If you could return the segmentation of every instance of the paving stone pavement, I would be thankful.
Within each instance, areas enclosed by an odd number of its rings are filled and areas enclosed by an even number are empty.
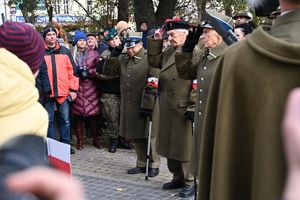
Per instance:
[[[161,158],[160,172],[158,176],[145,180],[145,174],[139,174],[131,175],[127,174],[127,170],[135,167],[136,161],[136,155],[134,150],[117,149],[117,153],[109,153],[107,148],[102,149],[98,149],[90,145],[85,144],[84,149],[82,150],[76,150],[75,154],[71,155],[72,177],[81,181],[84,187],[85,195],[88,200],[107,200],[120,199],[143,200],[160,200],[167,199],[174,200],[181,199],[191,200],[195,197],[181,198],[177,196],[171,196],[179,193],[181,189],[171,190],[161,190],[163,184],[172,180],[172,175],[168,170],[166,163],[166,158]]]

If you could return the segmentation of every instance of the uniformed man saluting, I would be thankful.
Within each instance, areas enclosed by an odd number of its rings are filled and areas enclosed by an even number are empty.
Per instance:
[[[159,73],[159,69],[154,69],[148,66],[147,55],[142,43],[142,32],[129,32],[124,39],[124,45],[127,51],[122,54],[123,46],[115,47],[111,54],[110,58],[106,59],[103,74],[109,76],[114,76],[119,75],[120,79],[121,95],[121,108],[120,131],[120,135],[129,139],[133,139],[137,155],[137,163],[135,168],[128,170],[128,174],[146,173],[147,140],[149,125],[149,118],[153,113],[153,124],[151,141],[150,162],[149,177],[157,176],[159,173],[160,158],[155,149],[156,137],[156,129],[155,123],[157,118],[154,113],[157,113],[156,98],[158,83],[157,77]]]
[[[201,141],[203,125],[206,114],[207,98],[210,89],[211,81],[215,72],[216,65],[221,56],[224,52],[226,50],[227,46],[223,41],[222,37],[214,30],[210,22],[206,21],[197,27],[197,31],[190,32],[188,38],[182,48],[182,52],[175,53],[175,62],[179,77],[192,80],[197,79],[197,95],[195,109],[195,123],[192,148],[191,161],[191,173],[194,175],[199,177],[198,174],[199,160],[201,147]],[[213,18],[218,19],[219,24],[223,27],[227,27],[226,31],[227,31],[233,28],[233,22],[232,18],[214,11],[211,15]],[[197,43],[199,36],[203,42],[205,49],[201,56],[198,56],[198,62],[194,63],[191,62],[191,59],[194,58],[194,53],[193,51],[194,47]]]
[[[185,80],[178,77],[175,61],[175,51],[183,45],[187,35],[189,26],[187,22],[172,19],[166,22],[163,29],[155,32],[154,38],[148,38],[148,60],[150,66],[160,68],[161,70],[159,77],[160,89],[161,87],[159,131],[157,139],[157,150],[159,154],[166,157],[169,171],[173,173],[173,179],[171,182],[164,184],[162,188],[165,190],[183,188],[179,195],[181,197],[188,197],[194,194],[193,178],[190,173],[190,165],[192,137],[192,124],[190,120],[193,121],[195,101],[196,94],[196,90],[192,88],[192,80]],[[168,40],[171,45],[162,53],[162,37],[166,30],[168,34]],[[183,113],[187,113],[187,118]]]

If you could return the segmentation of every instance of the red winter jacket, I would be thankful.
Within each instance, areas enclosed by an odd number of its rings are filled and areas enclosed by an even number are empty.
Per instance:
[[[50,84],[52,90],[51,97],[55,97],[59,103],[63,103],[66,99],[69,94],[70,90],[74,90],[74,91],[78,90],[79,83],[79,79],[74,74],[75,64],[70,51],[65,47],[60,45],[56,41],[56,46],[51,50],[45,43],[46,52],[44,57],[45,57],[46,64],[48,69],[48,73]]]
[[[98,86],[99,82],[98,78],[96,76],[96,66],[99,60],[100,56],[98,52],[94,50],[89,48],[90,49],[85,50],[84,54],[85,54],[80,65],[81,66],[87,66],[90,74],[88,78],[84,79],[78,74],[80,78],[79,83],[79,88],[77,92],[77,97],[71,104],[71,113],[75,115],[88,116],[94,116],[100,114],[100,90]],[[78,63],[75,59],[76,67],[77,71],[78,69]]]

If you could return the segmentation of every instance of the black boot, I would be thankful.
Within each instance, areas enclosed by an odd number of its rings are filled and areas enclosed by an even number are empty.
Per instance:
[[[131,144],[127,143],[126,144],[125,137],[123,137],[119,136],[118,139],[118,148],[128,149],[132,149],[135,147]]]
[[[117,145],[117,138],[111,138],[110,141],[110,146],[108,152],[113,153],[117,152],[116,151]]]

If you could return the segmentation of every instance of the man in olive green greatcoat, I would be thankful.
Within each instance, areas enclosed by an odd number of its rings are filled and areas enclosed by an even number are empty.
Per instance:
[[[239,42],[229,47],[219,60],[212,82],[208,100],[201,141],[201,148],[199,172],[199,200],[231,200],[235,199],[252,200],[262,200],[279,198],[282,194],[286,171],[286,165],[284,156],[280,131],[285,101],[288,93],[291,89],[300,85],[300,39],[299,35],[300,27],[300,0],[280,0],[282,14],[276,21],[273,26],[260,26],[245,40]],[[253,0],[250,2],[263,3],[263,0]]]
[[[181,79],[178,76],[175,64],[175,59],[174,55],[176,50],[182,46],[185,40],[187,34],[188,24],[187,22],[172,20],[165,23],[165,28],[168,34],[168,39],[171,46],[162,52],[162,37],[164,34],[164,30],[156,30],[154,37],[148,37],[148,62],[150,66],[160,68],[159,83],[161,90],[159,120],[159,130],[157,138],[157,152],[161,155],[167,158],[167,163],[169,171],[173,173],[173,180],[170,182],[163,185],[163,189],[168,190],[179,188],[184,188],[179,194],[180,197],[185,197],[192,196],[194,193],[193,178],[190,173],[190,162],[192,138],[192,124],[194,107],[196,91],[192,87],[192,81]]]
[[[200,144],[202,132],[203,124],[204,117],[206,113],[205,110],[207,103],[207,98],[209,91],[211,83],[212,78],[214,74],[217,62],[228,46],[224,43],[222,38],[213,28],[209,22],[205,22],[200,26],[198,26],[198,29],[203,29],[203,33],[200,37],[204,44],[206,50],[202,54],[201,56],[198,56],[198,62],[194,64],[189,60],[194,57],[193,46],[189,43],[193,42],[187,39],[182,49],[182,53],[175,53],[175,61],[178,72],[179,78],[190,79],[197,79],[197,95],[195,107],[195,120],[192,150],[191,163],[191,173],[196,176],[198,176],[198,172],[200,151]],[[222,27],[227,27],[228,30],[233,28],[233,22],[232,18],[214,11],[211,16],[220,20],[219,22],[222,23]],[[202,30],[196,30],[198,31],[188,33],[194,37],[187,37],[196,40],[194,46],[199,37],[199,32],[201,35]]]
[[[121,108],[120,131],[120,135],[129,139],[133,139],[137,155],[137,163],[135,168],[128,170],[129,174],[145,173],[146,169],[147,142],[149,127],[149,117],[153,114],[153,121],[149,165],[149,177],[157,176],[159,173],[160,158],[155,149],[156,137],[157,109],[156,96],[158,84],[158,78],[159,70],[148,66],[147,55],[146,51],[142,45],[142,32],[129,32],[124,39],[124,44],[127,52],[121,54],[123,47],[121,46],[115,47],[111,54],[110,58],[107,58],[104,67],[103,75],[114,76],[118,75],[120,77],[121,97]]]

